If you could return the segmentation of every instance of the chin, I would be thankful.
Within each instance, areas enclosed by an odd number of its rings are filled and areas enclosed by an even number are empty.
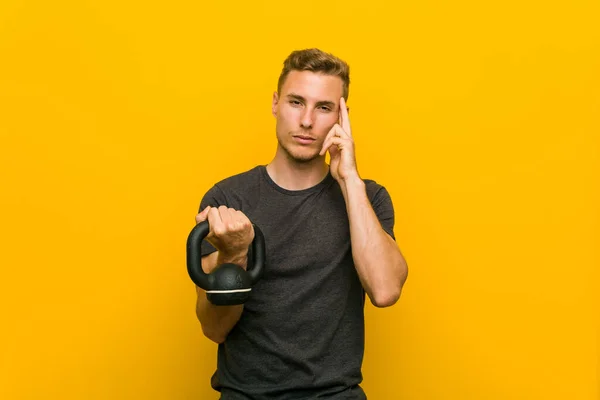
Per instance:
[[[319,158],[317,157],[319,156],[313,156],[311,157],[299,157],[294,159],[296,162],[301,163],[309,163]]]
[[[292,149],[282,146],[282,148],[289,158],[294,161],[298,163],[308,163],[314,161],[320,157],[318,151],[307,151],[310,149],[303,149],[306,151],[294,151],[297,149]]]
[[[299,163],[308,163],[318,158],[318,154],[295,154],[291,153],[293,154],[289,154],[290,158],[295,161]]]

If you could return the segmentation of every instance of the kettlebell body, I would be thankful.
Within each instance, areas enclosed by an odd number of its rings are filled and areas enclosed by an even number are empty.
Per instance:
[[[195,225],[188,236],[187,245],[187,270],[192,281],[198,286],[206,291],[207,298],[213,305],[236,305],[245,303],[249,298],[253,285],[261,278],[264,271],[265,257],[265,243],[263,234],[257,226],[253,224],[255,236],[251,245],[252,249],[252,259],[248,259],[247,270],[236,264],[228,263],[218,265],[210,274],[206,274],[202,268],[201,259],[201,243],[211,230],[207,220]]]

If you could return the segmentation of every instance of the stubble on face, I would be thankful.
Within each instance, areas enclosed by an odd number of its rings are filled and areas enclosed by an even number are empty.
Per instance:
[[[324,138],[334,124],[338,121],[339,111],[339,99],[342,95],[343,85],[340,78],[306,71],[292,71],[288,76],[281,92],[281,96],[277,98],[277,107],[273,106],[273,112],[277,119],[277,129],[278,148],[282,156],[298,164],[307,164],[323,157],[319,155]],[[312,144],[300,144],[294,139],[294,135],[305,135],[316,139]]]

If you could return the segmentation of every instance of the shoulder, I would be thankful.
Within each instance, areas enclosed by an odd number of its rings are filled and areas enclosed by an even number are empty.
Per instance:
[[[263,166],[257,166],[250,169],[222,179],[213,184],[204,195],[201,201],[200,210],[204,209],[207,205],[216,206],[224,205],[238,209],[244,208],[248,203],[252,203],[258,192],[257,188],[260,182]]]
[[[222,179],[214,184],[214,186],[223,191],[231,192],[232,191],[244,191],[255,186],[259,182],[261,175],[261,170],[265,166],[259,165],[250,169],[228,177]]]

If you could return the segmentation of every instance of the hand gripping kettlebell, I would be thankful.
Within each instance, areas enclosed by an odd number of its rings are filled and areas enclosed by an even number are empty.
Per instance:
[[[198,286],[206,291],[207,299],[215,305],[236,305],[245,303],[249,297],[253,285],[262,277],[265,261],[265,243],[263,234],[257,226],[253,224],[255,235],[252,244],[252,260],[248,259],[247,270],[236,264],[226,263],[219,265],[209,274],[203,271],[201,261],[201,244],[210,231],[209,222],[205,220],[194,227],[188,236],[187,243],[187,270],[192,281]]]

